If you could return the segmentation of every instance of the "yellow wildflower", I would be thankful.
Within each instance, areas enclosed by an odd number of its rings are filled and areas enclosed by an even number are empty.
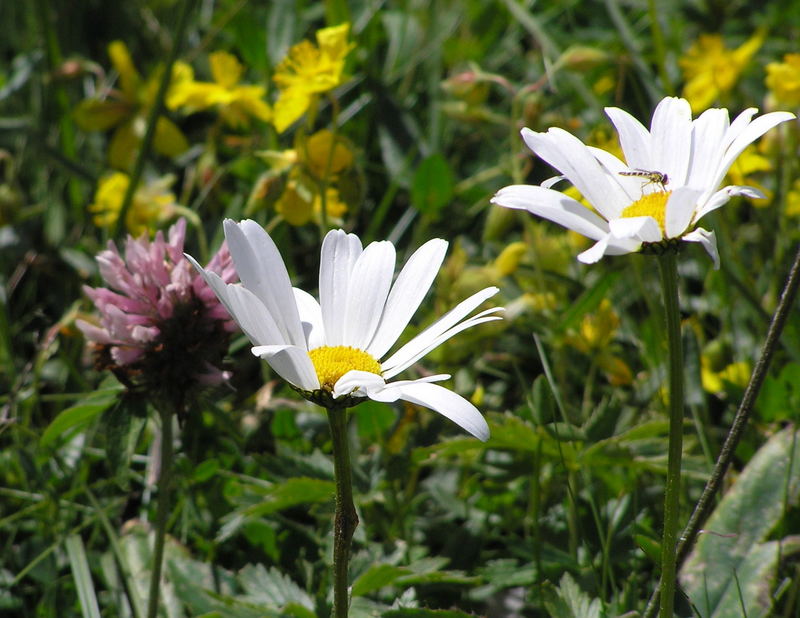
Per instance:
[[[220,51],[210,54],[209,61],[213,82],[202,82],[194,81],[193,74],[173,88],[167,100],[168,108],[175,109],[182,107],[192,111],[202,110],[214,107],[218,109],[221,116],[226,123],[235,128],[248,126],[250,116],[266,122],[271,120],[272,110],[264,100],[266,90],[265,86],[238,84],[245,69],[231,53]]]
[[[138,236],[145,231],[149,232],[157,226],[173,217],[176,213],[176,198],[169,190],[175,179],[171,174],[139,187],[136,191],[132,202],[126,214],[126,227],[133,236]],[[119,216],[125,194],[130,183],[129,175],[119,172],[114,172],[100,180],[95,193],[94,201],[89,207],[89,211],[94,213],[93,221],[97,226],[108,228],[114,225]]]
[[[744,361],[735,362],[727,365],[719,371],[715,371],[711,366],[711,362],[705,354],[701,354],[701,382],[703,387],[707,392],[715,394],[724,394],[726,390],[726,385],[732,385],[739,388],[744,388],[748,383],[750,376],[750,364]]]
[[[794,181],[790,190],[788,191],[786,201],[786,207],[785,212],[787,216],[794,217],[800,216],[800,179]]]
[[[338,174],[353,165],[353,153],[341,136],[336,135],[327,129],[323,129],[310,136],[306,142],[304,162],[315,177],[320,178]]]
[[[585,354],[591,354],[605,349],[612,341],[619,326],[619,318],[608,299],[604,298],[594,314],[587,314],[583,317],[578,333],[567,337],[566,342]]]
[[[729,170],[727,176],[726,184],[751,186],[761,191],[765,196],[765,198],[748,198],[755,206],[764,207],[770,203],[772,196],[772,192],[760,183],[751,177],[751,175],[760,172],[768,172],[772,171],[773,167],[770,159],[757,151],[756,145],[750,144],[735,161]]]
[[[291,225],[300,226],[313,221],[320,222],[323,204],[320,194],[294,179],[290,179],[283,193],[275,205],[276,211]],[[328,220],[339,220],[347,210],[347,205],[340,199],[338,191],[333,187],[327,187],[325,195],[325,209]]]
[[[330,91],[345,82],[344,70],[345,56],[355,46],[347,41],[350,24],[345,23],[338,26],[321,29],[316,33],[317,45],[305,40],[293,46],[286,57],[276,67],[273,78],[280,90],[280,95],[274,106],[273,122],[278,132],[283,132],[309,109],[316,95]]]
[[[682,96],[689,101],[693,113],[697,113],[707,109],[724,94],[732,89],[744,68],[763,43],[766,34],[765,30],[761,29],[736,50],[726,48],[721,36],[714,34],[700,35],[679,62],[686,80]]]
[[[131,59],[129,51],[123,42],[115,41],[109,44],[108,51],[112,64],[119,75],[119,90],[110,91],[108,98],[92,98],[82,101],[74,111],[75,121],[83,130],[102,131],[115,128],[109,148],[109,161],[112,167],[125,170],[132,166],[145,130],[146,120],[153,105],[160,78],[158,70],[149,80],[143,82]],[[188,141],[179,128],[168,118],[161,116],[157,122],[153,145],[156,152],[169,157],[177,156],[188,149]],[[173,86],[186,78],[192,69],[183,63],[175,63],[172,76]]]
[[[786,105],[796,106],[800,104],[800,53],[785,54],[782,63],[772,62],[766,65],[767,76],[765,82],[777,102]]]

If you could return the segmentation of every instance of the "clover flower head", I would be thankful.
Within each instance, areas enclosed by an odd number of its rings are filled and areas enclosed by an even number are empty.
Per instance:
[[[309,400],[328,408],[348,407],[369,399],[384,402],[403,400],[435,410],[484,441],[490,436],[487,424],[475,406],[461,396],[435,383],[450,378],[445,373],[412,380],[389,381],[449,338],[470,327],[500,318],[494,314],[502,309],[492,308],[470,315],[499,289],[489,286],[458,304],[454,309],[381,361],[395,344],[428,291],[444,259],[447,243],[439,238],[427,242],[412,255],[394,281],[395,249],[389,241],[375,242],[364,248],[358,237],[338,229],[328,233],[323,241],[319,278],[319,300],[292,285],[277,247],[263,228],[255,222],[225,220],[225,236],[242,284],[226,284],[218,275],[192,261],[253,344],[252,353],[266,360],[273,370]]]
[[[99,314],[99,321],[76,320],[76,324],[92,344],[99,368],[111,369],[125,384],[149,388],[160,393],[188,393],[194,387],[220,384],[230,376],[218,367],[226,351],[229,334],[235,330],[235,325],[212,291],[183,256],[186,221],[182,218],[170,228],[167,240],[160,230],[152,241],[147,237],[127,238],[124,258],[112,241],[97,257],[100,273],[108,287],[84,287],[84,291],[93,302]],[[230,282],[236,277],[228,249],[224,244],[206,267],[223,281]]]
[[[763,197],[754,187],[731,185],[718,189],[730,167],[745,148],[774,126],[796,117],[790,112],[772,112],[753,119],[757,110],[750,107],[730,122],[727,109],[708,109],[693,121],[689,104],[685,99],[666,97],[655,108],[649,131],[627,112],[613,107],[605,109],[618,133],[625,161],[603,150],[586,146],[578,139],[560,128],[551,128],[543,134],[524,128],[521,136],[531,150],[563,174],[543,182],[540,186],[513,185],[500,189],[491,202],[509,208],[527,210],[596,241],[593,246],[577,256],[583,263],[595,263],[605,255],[617,255],[641,251],[659,252],[679,246],[679,241],[698,242],[705,248],[718,268],[719,260],[714,233],[696,226],[702,217],[725,204],[732,196]],[[597,212],[591,210],[573,198],[550,188],[563,179],[568,179]]]

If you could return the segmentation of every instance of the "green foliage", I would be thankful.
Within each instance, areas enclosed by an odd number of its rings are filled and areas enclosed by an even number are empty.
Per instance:
[[[800,459],[798,455],[798,433],[790,427],[774,435],[753,457],[708,520],[705,531],[682,569],[681,578],[685,593],[701,616],[727,616],[740,613],[752,617],[771,615],[774,601],[772,594],[779,561],[800,551],[800,539],[795,535],[768,541],[768,536],[778,525],[787,506],[796,505],[800,491]]]

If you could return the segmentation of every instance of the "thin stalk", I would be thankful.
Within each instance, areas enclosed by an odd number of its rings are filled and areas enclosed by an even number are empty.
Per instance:
[[[351,465],[347,433],[347,408],[330,408],[328,412],[333,447],[336,500],[334,526],[334,608],[333,617],[338,618],[346,618],[349,610],[348,571],[351,543],[353,535],[358,524],[358,518],[353,501],[351,474]]]
[[[660,618],[673,618],[676,577],[676,547],[678,526],[684,407],[682,350],[681,342],[678,288],[677,255],[673,252],[669,251],[659,257],[659,267],[666,318],[666,330],[668,347],[669,423],[668,465],[665,492],[663,533],[661,549],[661,581]]]
[[[117,219],[110,225],[110,236],[114,237],[121,221],[124,227],[127,213],[130,207],[143,174],[145,163],[150,153],[155,137],[157,122],[164,109],[164,102],[171,79],[173,66],[179,55],[185,33],[195,0],[184,0],[173,40],[173,44],[166,62],[151,109],[150,108],[145,130],[128,184]]]
[[[159,410],[162,431],[160,449],[160,467],[158,483],[158,497],[152,570],[149,588],[147,618],[153,618],[157,616],[167,519],[168,520],[172,478],[173,439],[172,432],[172,413],[168,406],[161,406]]]
[[[667,69],[666,48],[659,18],[663,8],[654,0],[648,0],[648,11],[650,19],[651,29],[651,34],[656,56],[659,76],[661,80],[664,93],[671,96],[674,92],[674,88]]]
[[[677,560],[680,564],[688,554],[702,525],[712,510],[714,497],[720,488],[724,477],[731,462],[768,371],[775,350],[778,346],[781,333],[794,303],[800,284],[800,249],[799,247],[779,302],[769,327],[760,357],[755,366],[751,377],[711,475],[680,538],[677,549]],[[652,596],[642,618],[650,618],[655,615],[655,600],[659,594],[663,584],[659,584]]]

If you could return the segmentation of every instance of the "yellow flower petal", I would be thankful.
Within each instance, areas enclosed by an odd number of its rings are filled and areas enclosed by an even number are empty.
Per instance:
[[[133,121],[128,121],[116,129],[112,137],[108,150],[108,158],[110,166],[119,170],[129,170],[133,165],[138,149],[140,140],[135,131],[133,125]]]
[[[175,157],[183,153],[190,147],[187,139],[179,128],[172,121],[163,116],[158,118],[153,145],[154,149],[159,153],[169,157]]]
[[[290,181],[283,193],[276,203],[275,207],[277,212],[291,225],[298,226],[308,223],[311,219],[313,208],[313,203],[302,196],[295,181]]]
[[[306,142],[306,163],[310,171],[318,178],[323,178],[327,175],[335,175],[348,168],[353,164],[353,153],[347,146],[341,136],[337,136],[327,129],[323,129],[310,136]]]
[[[128,49],[124,42],[120,41],[112,41],[108,47],[108,53],[113,66],[119,74],[120,80],[120,88],[126,96],[131,99],[135,99],[141,80],[140,76],[133,63]]]
[[[277,132],[282,133],[305,113],[311,102],[312,95],[302,90],[283,90],[273,108],[273,116],[272,120]]]
[[[213,79],[218,84],[224,88],[229,89],[233,88],[241,79],[244,68],[234,55],[224,51],[218,51],[209,55],[209,62]]]
[[[785,55],[782,63],[775,62],[767,64],[766,69],[767,75],[765,82],[776,100],[782,104],[794,106],[800,105],[800,54],[794,53]]]
[[[765,30],[761,29],[736,50],[727,49],[720,35],[703,34],[693,43],[679,62],[686,80],[683,95],[690,103],[693,112],[697,113],[709,107],[722,95],[730,91],[737,82],[742,71],[763,43],[766,34]]]

